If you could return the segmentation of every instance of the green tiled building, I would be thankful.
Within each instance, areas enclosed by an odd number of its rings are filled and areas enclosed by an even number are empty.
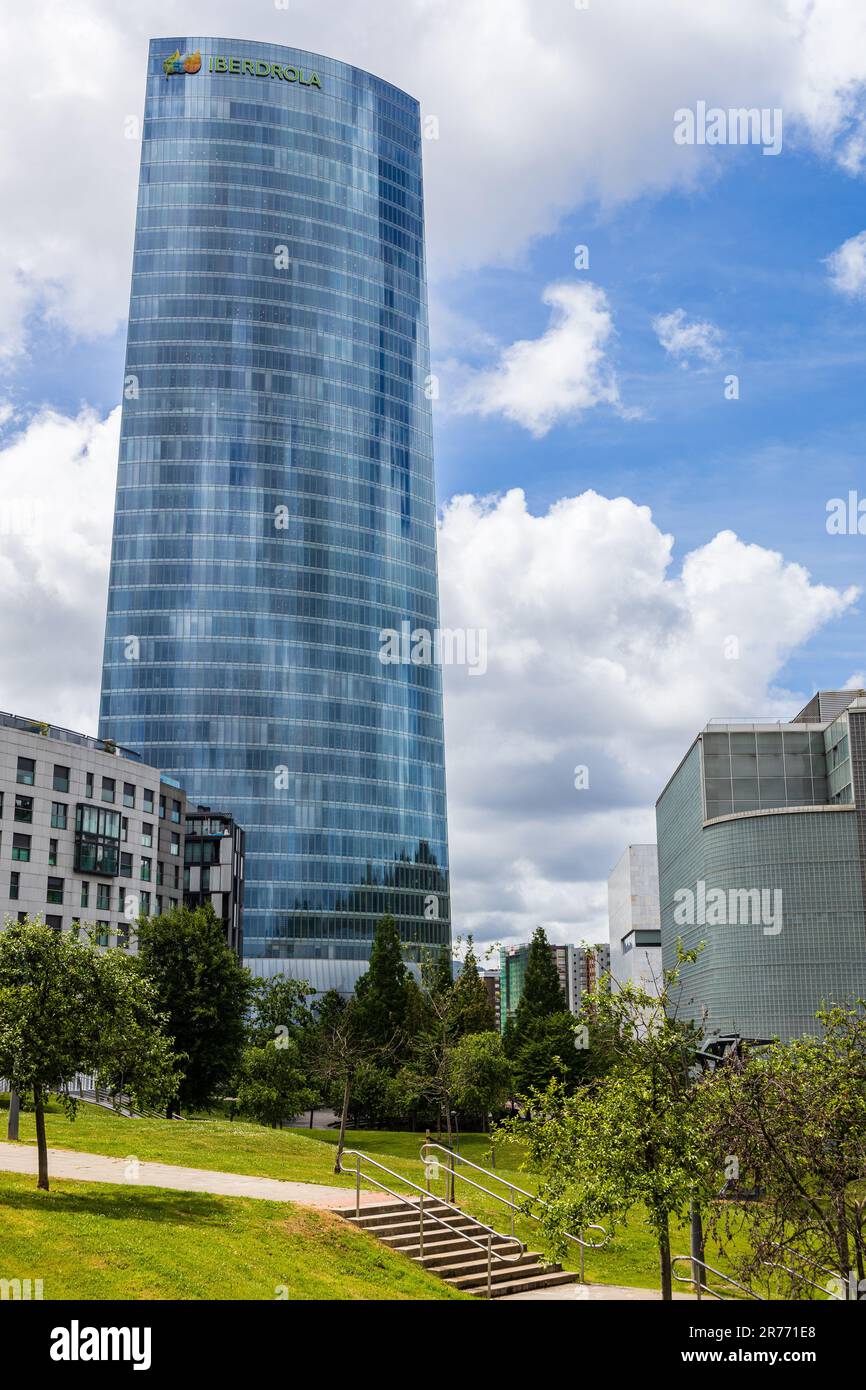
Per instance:
[[[706,1034],[787,1039],[816,1030],[815,1014],[822,1002],[847,1002],[866,993],[866,691],[819,692],[791,723],[712,723],[697,736],[656,803],[663,961],[666,968],[673,964],[678,937],[687,948],[706,943],[695,965],[684,967],[679,1013],[702,1023]]]

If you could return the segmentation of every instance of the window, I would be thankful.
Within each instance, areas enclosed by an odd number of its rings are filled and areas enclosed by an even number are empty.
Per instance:
[[[12,857],[13,861],[29,862],[31,854],[31,836],[23,834],[13,834],[13,840]]]
[[[67,829],[67,804],[60,802],[52,802],[51,819],[51,828]]]
[[[153,823],[143,822],[142,824],[141,841],[143,847],[152,847],[153,841]]]
[[[181,819],[181,801],[172,799],[171,814],[170,818],[173,823],[179,824]]]
[[[116,936],[117,947],[124,950],[129,950],[129,927],[125,925],[118,925]]]
[[[96,906],[98,910],[110,910],[111,904],[110,900],[111,888],[109,884],[98,883],[97,890]]]
[[[171,832],[171,837],[170,852],[172,856],[179,856],[180,842],[180,835],[176,832]]]
[[[19,896],[20,878],[20,874],[16,871],[11,871],[10,876],[9,895],[10,899],[17,900]]]
[[[147,813],[153,814],[154,808],[154,792],[151,790],[144,789],[142,794],[143,796],[143,810]]]
[[[47,899],[48,903],[57,904],[62,904],[63,898],[64,880],[61,878],[49,877],[47,881]]]
[[[163,899],[161,895],[155,895],[155,911],[157,916],[162,915],[163,907]]]
[[[150,858],[142,857],[141,862],[141,867],[140,876],[143,881],[151,881],[151,869],[152,861]]]
[[[81,889],[80,906],[86,909],[89,905],[89,883],[85,881],[81,882]]]
[[[162,861],[158,859],[157,864],[157,873],[156,880],[157,886],[162,886],[164,882],[164,865]]]
[[[68,766],[54,765],[53,770],[53,778],[52,785],[54,790],[66,793],[68,793],[70,788],[70,769]]]
[[[129,823],[127,817],[121,817],[121,838],[123,842],[128,842],[128,831]]]
[[[101,800],[104,802],[114,802],[116,791],[116,782],[114,778],[103,777],[101,785]]]
[[[58,843],[57,839],[50,839],[49,841],[48,862],[50,866],[56,866],[57,862],[58,848]]]
[[[14,821],[22,823],[32,823],[33,815],[33,798],[22,795],[16,795],[15,799],[14,816]]]
[[[19,923],[23,923],[27,921],[28,914],[23,911],[19,911],[17,915],[17,920]]]
[[[179,866],[174,866],[174,888],[179,890],[180,882],[180,870]]]
[[[149,891],[142,891],[140,895],[140,913],[145,916],[149,916],[151,908],[151,896]]]
[[[120,813],[78,803],[76,810],[75,830],[76,834],[74,867],[79,871],[114,876],[118,871],[120,827]]]
[[[200,872],[201,878],[200,888],[203,893],[210,891],[210,867],[202,867]]]
[[[48,927],[58,932],[62,931],[62,916],[50,914],[46,914],[45,921]]]
[[[87,799],[92,799],[94,795],[94,776],[92,772],[87,772],[85,778],[85,795]]]
[[[17,762],[17,772],[16,781],[20,784],[31,786],[34,785],[35,777],[35,760],[24,757],[18,757]]]
[[[165,795],[160,795],[159,800],[159,816],[161,819],[165,818],[166,810],[166,799]]]
[[[135,808],[135,789],[134,784],[126,783],[123,784],[123,805],[128,808]]]
[[[133,858],[131,853],[121,852],[120,856],[119,873],[125,877],[132,877],[133,871]]]
[[[109,940],[110,922],[101,920],[97,922],[96,944],[105,947],[109,946]]]
[[[3,793],[4,792],[0,791],[0,817],[3,813]]]

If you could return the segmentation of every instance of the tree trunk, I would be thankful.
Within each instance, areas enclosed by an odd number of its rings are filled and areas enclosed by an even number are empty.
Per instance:
[[[449,1193],[448,1200],[453,1204],[455,1200],[455,1180],[454,1176],[455,1162],[453,1155],[453,1142],[451,1120],[451,1111],[450,1104],[446,1104],[445,1108],[447,1131],[447,1145],[452,1154],[450,1161],[449,1180]]]
[[[19,1137],[19,1125],[20,1099],[17,1091],[13,1090],[10,1093],[7,1139],[10,1141],[17,1141]]]
[[[47,1143],[46,1139],[43,1094],[40,1087],[34,1085],[34,1098],[38,1155],[38,1175],[37,1188],[47,1192],[49,1188]]]
[[[351,1081],[348,1073],[345,1079],[344,1092],[339,1135],[334,1172],[338,1174],[341,1170],[340,1163],[345,1141],[345,1136],[350,1097]]]
[[[667,1301],[672,1301],[672,1281],[670,1241],[668,1215],[665,1213],[661,1215],[659,1228],[660,1232],[658,1242],[662,1300]]]

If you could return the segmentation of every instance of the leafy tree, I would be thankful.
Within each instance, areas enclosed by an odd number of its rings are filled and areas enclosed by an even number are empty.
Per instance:
[[[279,1039],[270,1041],[263,1046],[249,1048],[244,1052],[237,1089],[239,1113],[251,1117],[260,1123],[276,1127],[285,1119],[313,1106],[317,1097],[316,1091],[310,1086],[297,1041],[282,1035]]]
[[[369,968],[359,980],[355,992],[354,1025],[363,1032],[372,1044],[380,1046],[390,1045],[395,1035],[403,1029],[407,1007],[406,970],[399,931],[394,918],[386,914],[377,925],[371,950]]]
[[[49,1191],[48,1164],[44,1111],[48,1091],[59,1091],[69,1114],[74,1118],[75,1103],[62,1093],[79,1072],[96,1074],[97,1085],[117,1097],[129,1095],[138,1104],[160,1104],[177,1089],[178,1074],[171,1044],[160,1015],[155,987],[138,972],[133,959],[118,951],[99,952],[93,945],[29,920],[9,925],[0,932],[0,1071],[19,1094],[33,1095],[38,1151],[38,1188]]]
[[[692,1200],[704,1197],[712,1166],[696,1103],[699,1029],[676,1018],[680,963],[694,960],[698,952],[680,953],[677,967],[664,973],[662,990],[658,997],[630,984],[610,990],[605,986],[584,996],[583,1022],[593,1046],[593,1029],[599,1028],[612,1065],[592,1083],[570,1096],[561,1082],[551,1082],[547,1089],[534,1095],[534,1118],[509,1124],[527,1142],[531,1160],[544,1177],[538,1194],[551,1205],[541,1209],[541,1219],[557,1250],[565,1248],[565,1232],[579,1230],[598,1220],[616,1228],[637,1205],[643,1208],[658,1245],[662,1297],[672,1298],[670,1218],[686,1219]]]
[[[168,1107],[169,1117],[177,1108],[206,1107],[236,1074],[245,1040],[245,1022],[253,991],[253,981],[227,944],[224,929],[209,903],[195,909],[180,907],[163,916],[139,922],[137,966],[155,988],[160,1009],[168,1016],[167,1030],[184,1056],[184,1077]]]
[[[528,1021],[522,1032],[514,1031],[505,1042],[506,1050],[513,1064],[513,1075],[516,1090],[522,1097],[545,1087],[553,1080],[559,1081],[573,1087],[581,1075],[585,1053],[579,1050],[576,1044],[578,1021],[570,1012],[562,1011]]]
[[[752,1286],[764,1284],[769,1291],[783,1287],[791,1298],[815,1297],[815,1285],[825,1289],[830,1271],[836,1270],[842,1287],[833,1290],[841,1298],[850,1295],[849,1273],[855,1270],[857,1283],[866,1277],[866,1001],[854,1007],[829,1006],[818,1014],[822,1034],[754,1050],[742,1046],[707,1077],[700,1096],[716,1163],[725,1201],[710,1208],[710,1226],[741,1279]]]
[[[247,1040],[250,1047],[263,1047],[281,1037],[293,1037],[312,1027],[313,1017],[308,1001],[315,992],[308,982],[281,975],[261,980],[256,980],[253,985],[252,1007],[247,1028]]]
[[[513,1080],[511,1063],[505,1054],[503,1043],[498,1032],[470,1032],[457,1041],[453,1051],[452,1074],[453,1095],[458,1109],[481,1117],[483,1131],[488,1130],[488,1115],[501,1109],[512,1092]]]
[[[453,1012],[456,1031],[461,1035],[493,1031],[495,1027],[495,1015],[486,987],[479,972],[471,935],[467,941],[467,949],[462,969],[453,987]]]
[[[327,1088],[339,1088],[340,1125],[334,1171],[340,1173],[347,1124],[355,1080],[362,1067],[388,1060],[396,1053],[397,1033],[382,1043],[372,1040],[367,1031],[368,1018],[363,1018],[355,997],[347,1002],[333,989],[324,995],[317,1008],[317,1020],[312,1040],[312,1074]]]
[[[557,967],[544,929],[539,926],[535,931],[529,948],[522,992],[515,1014],[515,1031],[518,1037],[526,1033],[528,1026],[539,1019],[566,1011],[566,1001],[560,983]]]

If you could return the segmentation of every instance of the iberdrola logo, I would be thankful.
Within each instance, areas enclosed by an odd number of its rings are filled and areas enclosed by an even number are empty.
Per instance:
[[[201,52],[197,51],[182,58],[178,49],[171,57],[165,59],[163,63],[163,69],[167,78],[173,75],[193,75],[199,72],[201,68]]]

